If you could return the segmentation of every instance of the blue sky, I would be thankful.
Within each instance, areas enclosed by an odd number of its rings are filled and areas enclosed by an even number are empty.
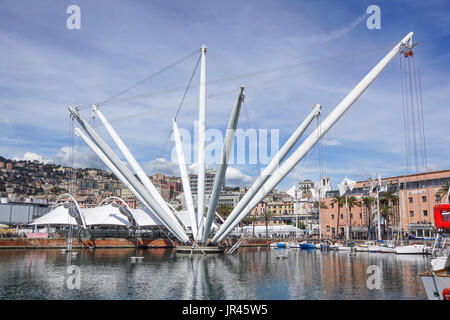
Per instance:
[[[450,90],[450,5],[447,1],[188,1],[3,1],[0,15],[0,155],[10,158],[34,158],[67,164],[70,139],[70,123],[67,107],[87,105],[106,99],[206,44],[208,48],[208,80],[221,79],[229,76],[333,57],[320,63],[280,71],[259,77],[251,77],[209,86],[208,95],[227,92],[208,99],[207,127],[224,130],[240,83],[246,86],[246,109],[241,115],[239,128],[278,129],[281,145],[310,111],[313,104],[321,103],[324,118],[380,59],[411,30],[415,32],[414,40],[419,42],[415,58],[421,72],[426,142],[429,167],[437,170],[450,168],[450,138],[448,133]],[[324,171],[335,187],[345,176],[358,180],[379,172],[382,176],[405,174],[406,170],[399,63],[396,58],[374,83],[328,133],[323,140],[323,157]],[[174,142],[165,143],[171,128],[171,121],[184,91],[177,91],[173,93],[104,106],[102,110],[149,173],[178,174],[177,166],[168,158]],[[197,60],[195,55],[169,71],[131,90],[125,96],[157,91],[186,85]],[[287,189],[294,183],[305,178],[318,179],[317,147],[310,153],[280,185],[278,189]],[[197,118],[198,87],[189,91],[178,120],[179,126],[191,131]],[[249,185],[262,165],[238,165],[229,170],[228,180],[231,184]],[[73,3],[81,8],[81,30],[69,30],[66,26],[66,8]],[[369,30],[366,26],[366,9],[373,3],[381,8],[381,30]],[[80,141],[75,161],[80,166],[99,165],[89,150]],[[257,87],[254,83],[285,77]],[[336,60],[336,56],[352,54],[351,59]],[[98,125],[98,131],[110,142],[104,130]],[[87,109],[82,114],[88,119],[91,112]],[[197,73],[193,83],[199,83]]]

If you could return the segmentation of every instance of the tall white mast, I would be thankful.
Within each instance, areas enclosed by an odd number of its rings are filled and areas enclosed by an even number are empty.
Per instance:
[[[201,64],[200,77],[199,100],[199,112],[198,135],[198,188],[197,221],[198,224],[202,221],[202,216],[204,215],[205,183],[205,153],[206,109],[206,54],[207,48],[204,44],[201,49]],[[202,226],[198,225],[198,232],[200,237],[202,236],[202,231],[201,227]]]
[[[83,119],[75,108],[69,106],[69,111],[84,129],[87,134],[97,146],[129,182],[150,207],[158,216],[159,219],[165,223],[165,225],[170,227],[169,229],[181,242],[187,242],[189,238],[184,230],[179,223],[171,219],[145,188],[122,162],[112,150],[87,122]]]
[[[196,239],[198,230],[198,224],[195,212],[192,196],[188,174],[187,172],[185,158],[181,140],[178,127],[175,119],[173,119],[173,129],[176,146],[177,157],[181,175],[183,190],[185,201],[189,216],[190,223],[193,234],[193,238]]]
[[[93,105],[93,110],[97,115],[100,120],[115,143],[139,178],[141,182],[151,195],[163,209],[170,218],[175,223],[179,222],[172,211],[171,211],[166,202],[154,186],[147,175],[131,153],[120,137],[103,114],[96,105]]]
[[[409,39],[413,36],[413,32],[410,32],[356,85],[336,107],[321,124],[320,128],[316,128],[292,154],[273,174],[264,184],[260,191],[256,194],[233,222],[226,232],[221,234],[220,237],[215,237],[212,242],[220,241],[230,232],[231,232],[236,225],[271,191],[297,164],[313,147],[344,114],[361,95],[372,83],[400,51]]]
[[[289,138],[280,150],[278,151],[269,164],[263,171],[236,206],[220,228],[213,239],[216,240],[221,234],[227,230],[227,229],[249,202],[279,165],[282,160],[284,159],[301,137],[315,117],[320,115],[322,105],[316,104],[313,109],[301,124],[297,128],[293,134]]]
[[[205,220],[203,237],[202,241],[206,242],[208,237],[214,216],[224,179],[227,168],[229,158],[233,145],[234,138],[240,112],[242,102],[244,98],[243,92],[245,88],[241,85],[237,99],[231,114],[225,136],[223,147],[221,152],[220,161],[216,174],[212,192],[210,198],[206,219]]]

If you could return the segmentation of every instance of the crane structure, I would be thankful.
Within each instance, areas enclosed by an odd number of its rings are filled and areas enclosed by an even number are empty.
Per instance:
[[[188,235],[188,227],[182,223],[174,209],[166,203],[149,178],[97,105],[93,105],[93,110],[123,155],[128,165],[125,165],[106,143],[80,115],[77,108],[69,107],[70,114],[82,127],[75,129],[75,133],[82,139],[113,173],[160,221],[182,244],[202,245],[216,246],[229,235],[240,222],[283,180],[344,114],[375,80],[402,49],[412,46],[413,32],[410,32],[388,52],[386,56],[357,84],[306,139],[289,155],[314,119],[321,115],[322,109],[321,104],[315,104],[310,112],[272,159],[221,225],[215,234],[210,233],[222,187],[224,182],[242,104],[244,100],[244,87],[240,86],[236,100],[230,116],[212,190],[207,208],[205,205],[205,144],[207,88],[206,73],[206,56],[207,48],[204,44],[200,50],[199,114],[198,135],[198,199],[196,208],[194,203],[180,135],[176,119],[173,119],[173,131],[177,156],[192,237]],[[137,179],[131,170],[137,175]]]

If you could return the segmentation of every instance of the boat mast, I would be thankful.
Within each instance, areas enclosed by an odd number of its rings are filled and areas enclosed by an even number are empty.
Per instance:
[[[381,240],[381,224],[380,211],[379,206],[380,208],[379,199],[379,192],[381,185],[381,178],[378,174],[378,183],[376,188],[377,192],[377,234],[378,232],[377,240]]]
[[[297,164],[343,115],[364,92],[395,57],[406,44],[407,41],[413,36],[413,32],[410,32],[359,82],[336,107],[321,124],[321,128],[316,128],[282,165],[280,166],[264,184],[260,191],[255,195],[241,213],[240,211],[239,217],[234,219],[229,229],[218,237],[213,238],[213,242],[220,241],[264,198]]]
[[[200,224],[204,215],[205,181],[205,142],[206,120],[206,55],[207,47],[204,45],[202,45],[201,50],[201,64],[200,77],[199,100],[199,110],[198,133],[198,187],[197,192],[198,192],[197,215],[197,223]],[[201,237],[203,233],[202,227],[198,224],[198,236]]]

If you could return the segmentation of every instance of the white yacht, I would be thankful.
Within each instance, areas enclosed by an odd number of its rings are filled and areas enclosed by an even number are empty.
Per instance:
[[[395,246],[393,241],[386,241],[381,247],[381,252],[384,253],[395,253]]]
[[[377,252],[381,252],[381,246],[376,244],[371,244],[373,245],[368,245],[368,251],[373,253]]]
[[[395,253],[398,254],[426,254],[427,252],[428,247],[424,245],[418,244],[414,244],[412,245],[400,246],[395,248]]]
[[[375,244],[374,243],[373,241],[367,241],[363,244],[357,245],[355,248],[356,251],[359,252],[368,252],[369,250],[368,246],[371,245]]]

